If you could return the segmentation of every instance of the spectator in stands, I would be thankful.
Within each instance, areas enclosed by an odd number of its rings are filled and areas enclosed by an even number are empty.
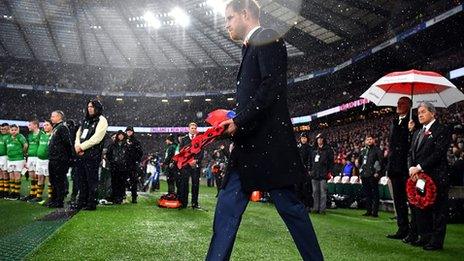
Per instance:
[[[381,164],[383,156],[381,151],[379,147],[375,145],[375,138],[371,135],[367,135],[365,142],[365,148],[361,150],[361,153],[359,157],[359,161],[361,162],[360,173],[362,181],[362,185],[366,202],[366,213],[363,214],[363,216],[367,216],[378,217],[379,201],[379,192],[378,183],[381,176],[382,170],[383,170]]]
[[[311,156],[311,165],[310,173],[312,185],[313,197],[313,203],[312,212],[314,213],[325,214],[326,209],[327,197],[327,176],[332,172],[334,160],[333,159],[333,150],[328,146],[325,137],[321,134],[316,135],[316,144]]]
[[[454,163],[451,167],[451,169],[450,182],[452,186],[464,186],[464,151],[461,150],[457,148],[456,150],[452,150],[454,151],[454,155],[456,159]]]
[[[343,176],[351,177],[353,172],[354,164],[354,160],[350,159],[352,158],[351,154],[348,154],[346,157],[345,163],[343,168],[342,175]]]

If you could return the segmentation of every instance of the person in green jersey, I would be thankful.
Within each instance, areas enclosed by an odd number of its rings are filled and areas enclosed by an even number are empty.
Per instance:
[[[6,197],[8,196],[9,186],[9,176],[7,171],[8,169],[8,163],[6,141],[9,137],[10,136],[9,131],[9,124],[7,123],[3,123],[0,128],[0,198]]]
[[[25,165],[24,156],[27,152],[28,144],[26,139],[23,135],[19,133],[19,129],[18,125],[14,124],[10,126],[10,132],[11,136],[8,138],[6,143],[7,147],[8,165],[8,169],[10,180],[10,199],[19,199],[20,195],[21,183],[21,172]]]
[[[26,167],[29,173],[30,183],[30,192],[28,196],[22,198],[23,202],[29,200],[36,198],[37,180],[36,170],[37,156],[37,149],[39,145],[39,139],[41,132],[39,128],[39,121],[35,119],[30,121],[29,121],[28,125],[29,133],[27,137],[28,144],[28,148],[27,157]]]
[[[49,175],[49,168],[48,170],[49,161],[48,157],[49,155],[48,151],[49,145],[49,140],[53,129],[52,124],[50,120],[45,120],[43,127],[43,131],[40,134],[39,141],[39,145],[37,149],[37,158],[38,156],[36,167],[36,174],[38,178],[36,193],[36,198],[31,200],[31,202],[38,202],[42,201],[42,197],[46,180]],[[49,192],[48,197],[50,198],[51,194],[51,190],[49,189]],[[48,187],[50,188],[49,184]]]

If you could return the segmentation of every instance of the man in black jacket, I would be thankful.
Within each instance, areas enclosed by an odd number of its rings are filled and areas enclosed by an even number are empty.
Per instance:
[[[78,209],[91,210],[96,210],[97,201],[96,194],[98,183],[99,168],[102,158],[103,143],[108,126],[107,120],[102,114],[103,107],[99,100],[90,100],[87,104],[85,117],[76,134],[76,138],[74,147],[77,155],[76,166],[76,172],[78,176],[79,184],[79,193],[78,202],[76,208]]]
[[[323,137],[321,133],[316,136],[316,146],[312,153],[310,157],[311,161],[310,166],[311,179],[314,203],[312,208],[312,212],[315,213],[325,214],[327,199],[327,177],[328,173],[333,171],[334,160],[333,157],[334,153],[327,143],[324,136]]]
[[[188,198],[189,190],[188,186],[190,177],[191,177],[192,183],[191,194],[192,192],[191,203],[192,209],[196,209],[200,208],[198,202],[199,190],[199,186],[201,170],[201,162],[203,158],[203,151],[202,151],[195,156],[193,161],[188,165],[184,167],[180,170],[179,195],[178,195],[180,200],[182,204],[182,208],[186,208],[188,203]],[[179,147],[181,149],[186,146],[191,144],[191,142],[197,134],[197,124],[193,122],[188,125],[189,130],[188,134],[182,138]]]
[[[128,164],[129,158],[128,144],[126,142],[126,134],[122,130],[118,131],[114,142],[108,148],[106,155],[107,160],[109,161],[111,176],[112,199],[114,204],[121,204],[125,195],[125,183],[129,175],[129,168]]]
[[[64,114],[62,111],[54,111],[51,115],[51,120],[53,124],[53,130],[49,140],[49,175],[50,183],[53,188],[53,196],[47,206],[53,208],[63,208],[66,191],[66,176],[69,168],[73,153],[73,149],[70,132],[68,128],[63,122]]]
[[[408,158],[409,174],[410,177],[415,183],[418,179],[418,175],[423,172],[430,176],[437,188],[436,194],[436,199],[433,205],[425,209],[421,209],[416,207],[412,207],[412,218],[417,224],[417,231],[413,231],[412,236],[417,232],[419,238],[414,242],[411,237],[409,240],[414,246],[423,246],[424,250],[435,250],[442,249],[446,232],[446,226],[448,215],[449,169],[448,170],[447,151],[451,143],[451,134],[449,128],[441,124],[435,119],[436,111],[435,107],[429,102],[422,102],[418,108],[418,114],[419,122],[423,125],[422,129],[416,131],[412,138],[412,143]],[[415,126],[412,121],[409,127]]]
[[[141,144],[139,140],[135,136],[134,128],[132,126],[128,126],[126,129],[128,149],[129,151],[129,163],[128,161],[129,171],[130,186],[131,194],[131,203],[137,203],[137,195],[138,197],[137,190],[139,177],[138,176],[138,171],[140,161],[143,156],[143,149]]]
[[[222,189],[219,194],[216,209],[213,228],[213,234],[206,260],[229,260],[242,216],[247,206],[251,192],[256,190],[269,192],[279,213],[287,226],[303,259],[308,260],[322,260],[323,258],[314,230],[305,207],[298,199],[294,190],[295,185],[304,180],[305,170],[299,156],[287,105],[287,54],[284,40],[274,30],[261,28],[259,24],[259,7],[254,0],[233,0],[227,4],[225,15],[227,29],[232,39],[243,42],[242,61],[237,78],[236,110],[237,116],[220,124],[226,128],[225,135],[231,135],[235,146],[231,152],[229,164]]]
[[[387,174],[391,182],[398,229],[396,233],[394,234],[387,235],[388,238],[397,239],[403,239],[408,235],[409,229],[408,210],[406,190],[406,183],[408,176],[407,156],[410,147],[412,132],[409,131],[408,127],[408,123],[410,119],[409,112],[412,105],[411,99],[407,97],[402,97],[398,100],[397,105],[396,112],[398,116],[393,121],[390,126],[388,163],[386,168]]]
[[[373,135],[367,135],[365,142],[365,147],[362,149],[358,160],[360,164],[360,174],[362,181],[362,186],[364,194],[366,201],[366,213],[362,216],[367,216],[378,217],[379,201],[379,192],[378,183],[383,169],[382,164],[383,154],[379,147],[374,144],[375,142]]]
[[[163,160],[162,167],[163,171],[166,176],[168,185],[168,193],[175,193],[176,189],[177,169],[172,159],[175,154],[177,145],[175,142],[175,136],[171,134],[171,135],[167,136],[165,142],[167,146],[165,153],[165,156]]]

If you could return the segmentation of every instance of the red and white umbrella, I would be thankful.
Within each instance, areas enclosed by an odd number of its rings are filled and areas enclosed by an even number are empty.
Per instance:
[[[428,71],[408,70],[410,71],[394,72],[390,73],[381,78],[377,81],[365,92],[360,96],[372,102],[378,106],[396,106],[399,98],[405,96],[410,97],[413,103],[413,108],[418,107],[420,103],[426,101],[431,103],[436,107],[447,107],[454,103],[464,100],[464,95],[456,86],[443,76],[435,72]]]

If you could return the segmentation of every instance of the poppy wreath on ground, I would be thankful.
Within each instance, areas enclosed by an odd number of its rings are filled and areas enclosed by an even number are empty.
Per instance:
[[[410,177],[407,181],[406,191],[409,203],[421,209],[424,209],[434,204],[436,199],[436,192],[437,188],[436,185],[430,176],[424,173],[419,173],[418,178],[425,181],[424,193],[419,192],[416,187],[416,183]]]

